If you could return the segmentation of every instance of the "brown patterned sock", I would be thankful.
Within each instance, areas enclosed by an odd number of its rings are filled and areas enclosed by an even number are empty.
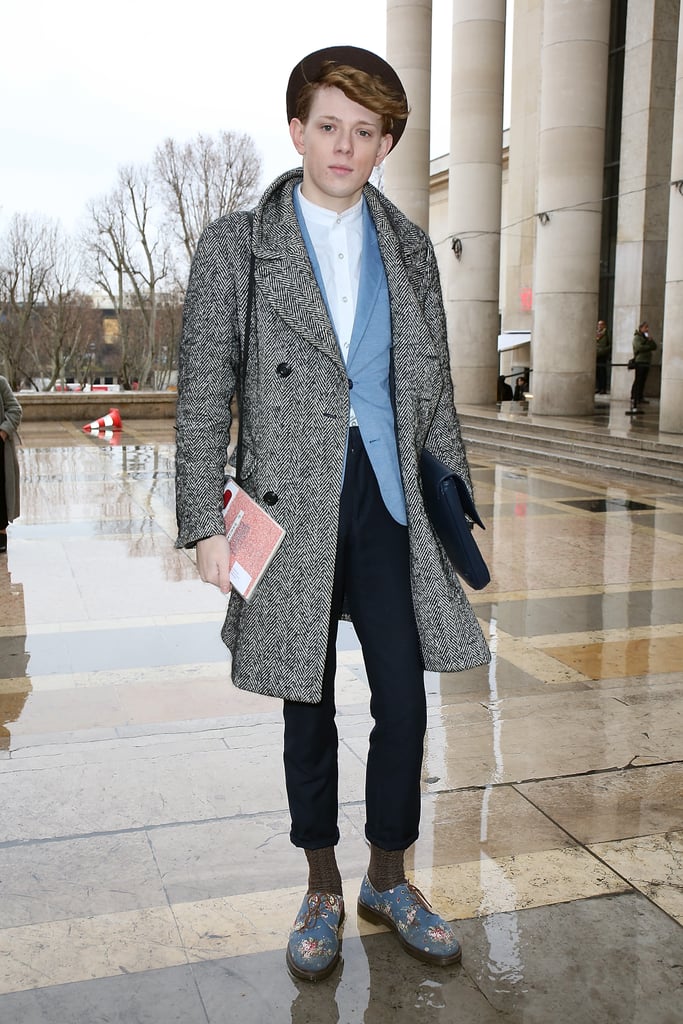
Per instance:
[[[378,892],[383,892],[407,881],[404,868],[404,850],[387,851],[371,845],[370,863],[368,869],[368,877],[370,882]]]
[[[331,846],[325,848],[313,850],[305,850],[309,868],[308,893],[319,892],[334,894],[342,896],[342,880],[336,860],[335,848]]]

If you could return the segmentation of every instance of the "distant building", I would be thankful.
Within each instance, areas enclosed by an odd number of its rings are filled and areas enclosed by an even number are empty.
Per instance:
[[[665,0],[514,0],[509,133],[501,140],[506,2],[454,6],[451,107],[451,153],[429,164],[431,4],[388,1],[388,56],[406,84],[412,111],[396,162],[386,162],[386,191],[408,215],[431,231],[441,269],[458,400],[466,404],[494,403],[498,373],[515,365],[530,364],[534,414],[589,415],[594,409],[595,323],[604,318],[612,332],[612,400],[627,400],[632,376],[626,367],[635,328],[646,319],[658,346],[648,387],[660,399],[660,429],[683,434],[683,108],[683,39],[680,4]],[[530,334],[530,345],[498,352],[498,338],[510,340],[519,331]]]

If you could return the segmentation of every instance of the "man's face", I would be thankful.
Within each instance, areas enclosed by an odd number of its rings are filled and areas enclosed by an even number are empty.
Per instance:
[[[297,152],[303,157],[303,194],[309,201],[340,213],[350,208],[359,200],[363,188],[375,167],[381,163],[389,151],[393,141],[391,135],[382,135],[381,117],[351,100],[338,88],[326,87],[318,89],[314,96],[309,116],[305,124],[295,117],[290,124],[290,133]]]

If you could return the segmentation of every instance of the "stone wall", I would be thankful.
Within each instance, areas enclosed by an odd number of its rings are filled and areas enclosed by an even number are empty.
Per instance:
[[[74,421],[91,422],[106,415],[110,408],[117,408],[123,420],[130,419],[159,419],[175,417],[176,392],[108,392],[26,393],[22,392],[16,396],[22,407],[24,421]]]

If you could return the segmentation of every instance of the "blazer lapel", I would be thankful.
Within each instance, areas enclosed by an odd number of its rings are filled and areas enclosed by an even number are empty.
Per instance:
[[[351,367],[356,352],[367,327],[377,301],[385,272],[372,218],[365,202],[363,208],[363,241],[360,272],[360,281],[354,323],[348,356],[348,366]]]

